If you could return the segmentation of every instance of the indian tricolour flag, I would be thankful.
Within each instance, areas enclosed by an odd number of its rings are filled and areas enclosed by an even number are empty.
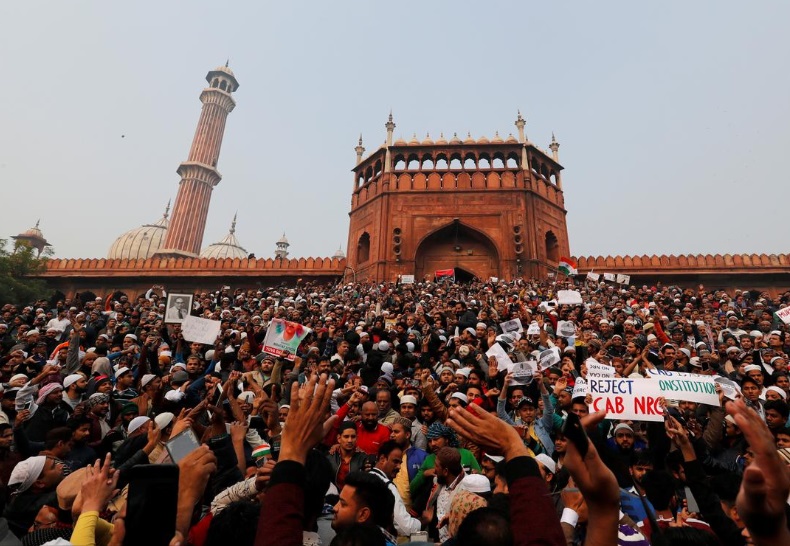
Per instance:
[[[577,267],[577,263],[573,260],[569,258],[565,257],[561,257],[558,266],[558,270],[567,276],[578,275]]]

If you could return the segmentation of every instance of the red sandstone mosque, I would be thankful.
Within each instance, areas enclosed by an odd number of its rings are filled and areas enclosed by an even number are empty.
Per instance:
[[[276,244],[275,258],[253,258],[235,236],[235,216],[226,237],[203,248],[203,238],[212,192],[222,179],[217,167],[227,116],[233,111],[239,82],[227,64],[209,71],[200,98],[203,105],[189,155],[177,170],[181,180],[171,216],[169,203],[161,219],[120,235],[104,259],[51,259],[43,276],[51,286],[69,296],[86,291],[101,295],[117,290],[136,295],[159,283],[171,290],[212,290],[223,284],[235,287],[273,286],[298,279],[328,281],[342,278],[377,281],[395,281],[399,275],[414,275],[416,279],[432,278],[437,270],[453,269],[458,280],[526,277],[543,278],[555,271],[560,257],[570,255],[558,141],[553,136],[547,152],[529,140],[520,111],[515,122],[516,135],[471,138],[458,135],[392,140],[396,125],[391,114],[386,124],[386,143],[366,156],[361,137],[355,149],[347,257],[340,251],[327,258],[290,258],[285,234]],[[790,288],[790,255],[742,255],[577,257],[579,272],[617,273],[630,275],[632,284],[667,282],[694,285],[701,282],[712,288],[744,287],[775,292]],[[16,244],[27,244],[40,252],[49,244],[37,226],[15,237]]]

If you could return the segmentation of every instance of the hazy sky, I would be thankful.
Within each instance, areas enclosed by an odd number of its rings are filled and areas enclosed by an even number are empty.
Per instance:
[[[283,230],[290,240],[292,256],[329,256],[346,243],[355,146],[361,131],[369,152],[384,141],[386,116],[392,107],[397,125],[395,138],[471,132],[474,137],[513,133],[517,108],[525,115],[529,139],[545,149],[553,130],[559,141],[571,248],[573,255],[788,252],[786,210],[790,197],[786,161],[790,138],[790,2],[760,2],[437,2],[271,2],[189,1],[87,2],[0,2],[0,99],[0,183],[4,206],[0,221],[0,237],[28,229],[37,220],[59,257],[104,257],[118,234],[159,218],[178,187],[177,165],[186,159],[200,111],[199,97],[206,72],[228,59],[240,83],[235,111],[230,114],[218,167],[224,178],[213,194],[203,246],[221,240],[238,210],[237,236],[249,252],[270,257]]]

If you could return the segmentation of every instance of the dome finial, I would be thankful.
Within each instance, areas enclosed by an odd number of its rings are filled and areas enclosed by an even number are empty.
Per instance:
[[[35,226],[36,229],[38,229],[40,224],[40,219],[37,219]]]
[[[235,213],[231,224],[230,233],[233,234],[235,233],[235,230],[237,218],[237,212]]]
[[[229,58],[226,58],[226,60],[225,67],[229,67]]]
[[[164,213],[163,218],[166,219],[168,218],[171,205],[171,200],[169,199],[167,203],[165,212]]]

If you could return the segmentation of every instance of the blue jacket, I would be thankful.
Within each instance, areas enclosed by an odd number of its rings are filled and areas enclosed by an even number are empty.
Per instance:
[[[411,482],[417,474],[428,455],[427,452],[413,445],[411,445],[406,451],[404,459],[402,464],[407,465],[409,480]]]
[[[546,454],[550,456],[554,453],[554,444],[551,438],[551,433],[553,426],[554,407],[548,394],[541,395],[544,406],[542,415],[534,424],[535,433],[540,441]],[[511,425],[515,426],[518,424],[506,413],[506,400],[498,399],[497,404],[497,414],[499,418]]]

